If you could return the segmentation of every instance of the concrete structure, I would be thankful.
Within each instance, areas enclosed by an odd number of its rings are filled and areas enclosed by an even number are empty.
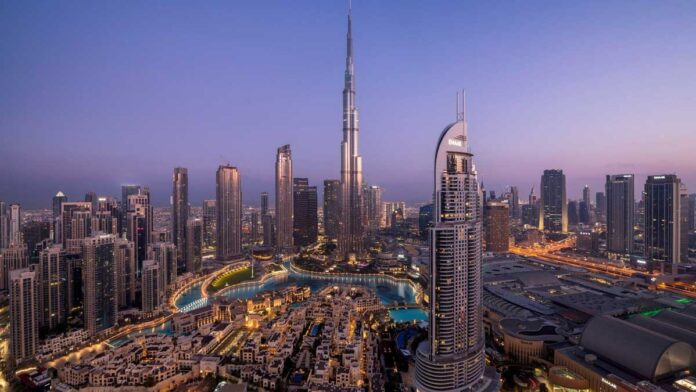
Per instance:
[[[508,203],[489,201],[486,205],[485,224],[485,229],[486,251],[496,253],[503,253],[509,251],[510,223],[510,213]]]
[[[293,247],[293,179],[292,157],[291,150],[289,145],[285,145],[278,148],[276,157],[275,178],[275,226],[276,230],[275,243],[276,248],[282,252],[291,251]]]
[[[218,260],[224,261],[229,260],[241,254],[241,224],[242,210],[241,179],[240,174],[237,168],[229,165],[220,165],[216,174],[217,235],[216,247],[216,256]]]
[[[682,238],[681,225],[681,213],[680,209],[681,199],[680,194],[681,180],[675,175],[660,175],[656,176],[648,176],[645,186],[645,231],[644,235],[645,241],[645,257],[662,266],[671,265],[672,271],[676,273],[676,266],[681,262],[681,242]]]
[[[504,340],[504,351],[519,364],[530,365],[536,360],[538,362],[543,361],[546,356],[547,345],[554,343],[561,342],[565,339],[557,332],[557,327],[539,318],[522,319],[514,318],[505,318],[500,321],[500,328],[503,334]]]
[[[97,235],[83,240],[83,256],[82,279],[84,289],[84,316],[86,328],[92,337],[116,325],[117,317],[117,279],[114,247],[117,239],[116,235]]]

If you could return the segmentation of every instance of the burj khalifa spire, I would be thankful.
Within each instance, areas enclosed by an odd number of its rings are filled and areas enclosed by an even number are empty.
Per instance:
[[[362,187],[363,183],[362,166],[362,159],[359,153],[358,142],[359,129],[358,122],[358,112],[355,102],[355,74],[353,58],[352,33],[352,12],[349,7],[348,19],[347,48],[346,64],[343,95],[343,139],[341,145],[341,211],[339,244],[339,252],[345,258],[349,258],[353,255],[359,255],[363,253],[364,239],[364,232],[362,222]]]

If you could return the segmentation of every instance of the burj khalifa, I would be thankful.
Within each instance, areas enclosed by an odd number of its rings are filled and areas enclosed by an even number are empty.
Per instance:
[[[346,64],[343,97],[343,139],[341,145],[341,208],[340,231],[338,246],[340,255],[347,259],[361,255],[364,247],[364,231],[362,221],[363,212],[362,193],[363,182],[362,165],[362,158],[359,153],[358,137],[359,133],[358,118],[358,112],[355,101],[356,94],[355,89],[355,75],[353,58],[352,35],[352,22],[351,11],[349,10],[348,18],[347,49]]]

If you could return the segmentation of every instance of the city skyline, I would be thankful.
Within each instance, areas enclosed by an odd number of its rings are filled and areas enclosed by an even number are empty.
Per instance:
[[[226,161],[239,168],[245,185],[244,204],[257,204],[259,192],[273,190],[273,151],[284,142],[293,145],[296,175],[317,183],[337,177],[341,163],[336,159],[340,137],[340,74],[344,65],[345,3],[301,3],[266,14],[257,4],[190,9],[183,5],[91,8],[70,6],[22,7],[9,5],[0,17],[3,32],[15,38],[0,43],[0,51],[7,54],[0,80],[0,104],[7,114],[0,126],[0,133],[12,142],[0,146],[0,175],[11,180],[0,183],[3,200],[21,203],[25,209],[50,207],[50,197],[61,190],[74,202],[91,190],[100,195],[117,195],[123,182],[150,186],[155,206],[168,205],[171,169],[177,166],[189,168],[191,205],[198,205],[215,195],[215,168]],[[659,7],[644,3],[606,5],[598,3],[513,7],[500,12],[493,5],[444,3],[439,7],[416,5],[401,7],[366,3],[354,3],[356,55],[360,101],[365,182],[382,186],[385,200],[428,201],[431,175],[426,169],[432,160],[432,132],[443,118],[454,117],[452,85],[467,87],[473,129],[477,130],[472,146],[478,151],[481,178],[486,188],[500,191],[507,185],[517,186],[524,196],[546,168],[560,168],[567,174],[568,199],[579,199],[584,184],[601,191],[606,174],[633,173],[639,185],[651,174],[676,173],[687,186],[696,184],[695,164],[688,159],[694,133],[692,64],[696,64],[696,44],[686,39],[696,31],[689,2]],[[27,52],[25,48],[45,45],[51,49]],[[451,42],[461,43],[462,50],[451,53]],[[281,72],[273,58],[282,58],[285,70]],[[181,59],[181,50],[199,60]],[[128,17],[129,29],[124,29],[120,17]],[[452,20],[471,22],[463,29]],[[579,139],[587,141],[581,150],[576,148]],[[175,23],[186,15],[191,23]],[[515,28],[498,31],[501,23]],[[53,19],[51,10],[66,17]],[[406,60],[410,67],[395,67]],[[449,59],[441,66],[445,51]]]

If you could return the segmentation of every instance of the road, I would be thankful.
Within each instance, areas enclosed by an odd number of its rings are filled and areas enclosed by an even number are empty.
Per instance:
[[[653,272],[652,274],[627,267],[611,264],[608,259],[606,262],[597,262],[583,257],[562,255],[551,253],[563,248],[556,245],[550,247],[540,248],[524,248],[512,246],[509,252],[522,256],[535,258],[546,262],[569,266],[584,268],[590,271],[622,278],[630,278],[637,274],[650,275],[654,277],[661,276],[657,273]],[[695,285],[690,285],[678,282],[665,282],[657,284],[656,288],[677,294],[692,298],[696,298],[696,289]]]

